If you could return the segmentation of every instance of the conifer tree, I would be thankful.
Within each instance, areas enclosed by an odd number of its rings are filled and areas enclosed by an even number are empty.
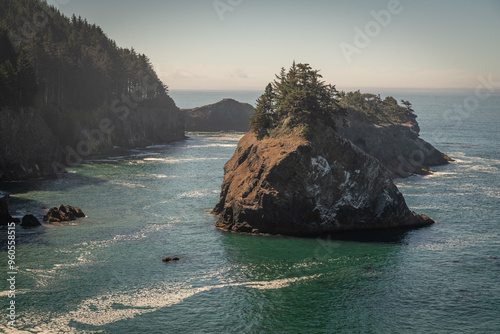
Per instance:
[[[276,78],[273,83],[268,84],[264,93],[257,101],[257,105],[255,109],[255,113],[251,123],[251,128],[255,130],[260,134],[266,133],[271,129],[282,126],[292,127],[299,126],[313,126],[318,123],[334,128],[335,126],[335,118],[345,115],[345,111],[338,103],[338,93],[333,85],[325,84],[322,80],[318,70],[314,70],[307,64],[297,64],[294,62],[287,73],[283,67],[280,73]]]

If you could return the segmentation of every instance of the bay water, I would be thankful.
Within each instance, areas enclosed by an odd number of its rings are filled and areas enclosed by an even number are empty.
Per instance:
[[[395,180],[411,209],[428,215],[438,222],[432,226],[410,231],[393,238],[381,240],[340,240],[332,236],[319,239],[244,235],[222,232],[213,227],[217,219],[209,213],[218,201],[223,175],[223,165],[232,155],[242,133],[188,133],[189,139],[175,143],[130,150],[118,149],[109,155],[92,158],[59,178],[0,183],[0,192],[11,194],[10,213],[18,218],[29,212],[41,218],[45,212],[42,208],[66,204],[81,207],[88,217],[69,223],[48,225],[32,229],[16,228],[16,320],[14,329],[7,325],[9,287],[5,278],[1,284],[0,332],[11,333],[430,333],[500,333],[500,94],[493,94],[462,114],[450,112],[454,105],[463,105],[471,93],[403,93],[391,94],[412,102],[421,128],[421,137],[456,160],[449,165],[434,167],[435,174]],[[171,95],[179,107],[188,108],[213,103],[224,97],[254,104],[260,91],[241,92],[171,91]],[[0,277],[7,277],[6,227],[2,227],[2,248],[0,252]],[[177,256],[181,261],[166,263],[160,261],[167,256]]]

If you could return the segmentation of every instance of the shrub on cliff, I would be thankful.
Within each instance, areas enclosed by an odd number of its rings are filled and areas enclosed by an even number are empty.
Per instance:
[[[267,135],[285,132],[291,132],[308,137],[314,133],[314,129],[318,124],[334,128],[336,119],[345,115],[345,109],[339,105],[338,92],[333,85],[324,83],[318,70],[314,70],[307,64],[298,64],[294,62],[287,73],[283,67],[275,81],[268,84],[263,95],[259,97],[250,125],[251,129],[255,130],[261,138]]]

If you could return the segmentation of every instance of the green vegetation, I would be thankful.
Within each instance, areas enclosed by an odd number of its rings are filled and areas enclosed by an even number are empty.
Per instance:
[[[92,110],[105,105],[109,106],[115,99],[119,99],[124,94],[136,97],[136,101],[151,100],[167,94],[167,88],[156,75],[148,58],[143,54],[136,53],[134,49],[119,48],[114,41],[108,38],[98,26],[89,23],[84,19],[74,16],[70,19],[61,14],[57,9],[40,0],[0,0],[0,107],[22,107],[33,106],[49,109],[51,104],[59,108],[70,107],[79,110]]]
[[[345,119],[346,114],[351,118],[374,124],[385,124],[389,123],[398,124],[412,121],[416,118],[410,102],[401,100],[402,106],[393,98],[389,96],[382,100],[380,95],[369,94],[358,91],[352,92],[337,91],[334,86],[323,82],[318,70],[314,70],[307,64],[293,64],[288,72],[283,68],[275,80],[267,85],[264,92],[257,101],[254,114],[251,119],[250,128],[257,132],[259,138],[283,134],[292,133],[306,137],[310,137],[315,133],[319,133],[319,127],[323,126],[335,128],[337,119]]]
[[[9,41],[7,29],[0,27],[0,106],[22,107],[31,105],[34,101],[35,95],[37,91],[37,82],[31,58],[25,48],[21,48],[17,54]]]
[[[354,92],[339,92],[340,105],[348,110],[350,116],[359,120],[363,120],[369,123],[378,124],[385,124],[389,123],[398,124],[414,120],[416,117],[409,101],[401,100],[401,102],[404,106],[400,106],[394,98],[390,96],[382,100],[380,95],[376,95],[367,93],[361,93],[359,90]]]
[[[334,86],[323,82],[318,70],[314,70],[307,64],[298,64],[294,62],[287,73],[283,67],[275,81],[268,84],[263,95],[258,99],[254,114],[251,119],[250,127],[257,132],[259,137],[281,133],[294,133],[306,137],[310,137],[317,126],[335,127],[335,119],[345,115],[345,109],[340,106],[338,98],[338,93]]]

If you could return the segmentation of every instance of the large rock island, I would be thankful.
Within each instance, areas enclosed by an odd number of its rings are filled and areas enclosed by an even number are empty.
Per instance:
[[[241,139],[234,155],[226,164],[224,168],[225,175],[219,202],[213,212],[220,216],[217,226],[231,231],[293,235],[314,235],[342,231],[373,229],[396,227],[416,227],[432,224],[433,220],[424,215],[417,214],[409,210],[402,195],[394,184],[387,169],[349,141],[330,130],[321,136],[309,141],[294,135],[278,138],[267,138],[259,140],[254,132],[250,132]]]
[[[390,171],[375,158],[338,134],[335,119],[346,115],[346,110],[340,104],[338,93],[334,87],[317,80],[321,77],[306,64],[294,64],[286,75],[283,71],[273,85],[268,85],[265,92],[257,101],[256,111],[251,123],[252,130],[241,139],[233,156],[224,166],[224,178],[219,202],[212,212],[220,217],[216,226],[222,229],[240,232],[280,234],[301,236],[316,235],[346,231],[367,230],[402,227],[409,228],[425,226],[434,223],[431,218],[411,211],[392,180]]]

